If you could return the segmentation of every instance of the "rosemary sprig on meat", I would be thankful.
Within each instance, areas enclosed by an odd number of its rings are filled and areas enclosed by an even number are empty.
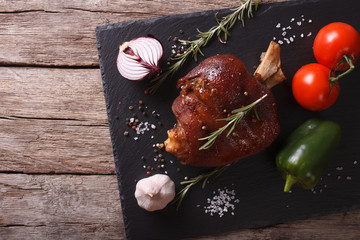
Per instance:
[[[215,178],[217,177],[228,168],[231,164],[214,168],[211,172],[205,173],[186,181],[183,181],[179,184],[183,185],[187,184],[186,185],[183,189],[178,192],[172,203],[177,205],[176,208],[178,210],[185,196],[191,187],[202,181],[202,188],[204,188],[210,177],[215,176]]]
[[[249,18],[253,18],[253,1],[255,4],[255,11],[257,10],[258,2],[260,0],[240,0],[240,6],[230,10],[233,12],[219,19],[215,13],[215,17],[217,24],[206,32],[202,32],[197,28],[198,33],[196,40],[179,40],[182,45],[188,46],[188,49],[184,52],[175,56],[170,60],[176,61],[175,63],[165,70],[162,74],[155,78],[150,81],[151,85],[148,91],[153,95],[166,79],[171,79],[174,73],[185,63],[187,59],[192,56],[196,62],[198,54],[204,55],[201,50],[201,48],[205,47],[215,34],[221,43],[225,43],[230,35],[230,30],[234,27],[235,23],[239,20],[241,21],[243,26],[245,26],[245,13]]]
[[[199,138],[200,141],[207,140],[207,142],[200,147],[199,150],[203,150],[208,149],[213,145],[218,137],[229,127],[230,127],[230,129],[227,134],[226,137],[228,137],[234,130],[237,125],[251,110],[255,106],[266,97],[267,97],[267,93],[260,98],[247,106],[236,109],[231,112],[233,114],[228,117],[223,119],[218,119],[215,121],[228,121],[228,123],[222,127],[217,130],[213,132],[208,136],[203,138]],[[255,110],[256,116],[257,114]]]

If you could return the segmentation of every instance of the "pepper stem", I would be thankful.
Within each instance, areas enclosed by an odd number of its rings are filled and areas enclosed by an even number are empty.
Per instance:
[[[289,192],[292,186],[293,185],[297,182],[296,178],[289,174],[286,175],[286,180],[284,188],[284,192]]]

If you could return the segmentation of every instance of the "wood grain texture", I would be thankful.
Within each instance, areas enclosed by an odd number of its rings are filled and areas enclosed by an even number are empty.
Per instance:
[[[37,175],[15,174],[0,174],[0,239],[83,239],[87,238],[98,239],[124,239],[123,220],[122,220],[118,190],[116,178],[114,175],[106,176],[95,175],[89,176],[67,175]]]
[[[233,240],[237,239],[246,240],[256,240],[260,239],[265,240],[272,240],[276,239],[278,240],[289,239],[294,240],[315,239],[328,240],[326,239],[339,240],[356,240],[360,238],[360,232],[359,228],[360,222],[359,210],[355,212],[335,214],[324,217],[319,217],[308,220],[302,220],[291,222],[292,223],[281,224],[270,227],[255,229],[249,229],[212,236],[196,238],[198,240],[211,240],[220,239]],[[194,238],[187,240],[196,240]]]
[[[18,117],[48,119],[69,119],[96,125],[107,125],[107,120],[104,97],[100,73],[100,69],[69,69],[18,67],[0,67],[1,82],[0,89],[0,98],[4,100],[1,104],[0,117]]]
[[[34,173],[73,173],[114,174],[114,167],[104,99],[99,69],[70,69],[1,67],[2,83],[0,87],[0,99],[3,99],[0,114],[0,150],[0,171]]]
[[[4,1],[0,6],[0,28],[2,33],[0,36],[0,42],[2,42],[2,51],[0,51],[0,65],[12,65],[69,66],[98,66],[98,60],[95,35],[94,30],[96,26],[111,23],[168,15],[185,13],[189,12],[231,7],[237,5],[237,0],[219,2],[217,1],[192,1],[190,0],[169,2],[164,0],[158,1],[128,1],[124,0],[112,1],[55,1],[33,1]]]
[[[238,0],[223,1],[207,0],[194,1],[190,0],[154,1],[142,0],[132,1],[82,0],[78,1],[2,0],[0,4],[0,39],[2,46],[0,53],[0,170],[0,239],[125,239],[124,224],[122,218],[105,107],[101,83],[94,29],[99,25],[139,19],[206,10],[231,7],[238,4]],[[360,239],[360,210],[342,214],[338,214],[258,229],[251,229],[203,237],[197,239],[310,239]],[[273,2],[278,0],[264,0],[260,2]]]
[[[0,239],[83,239],[87,238],[96,239],[125,239],[123,227],[116,177],[96,175],[89,176],[69,175],[38,175],[16,174],[0,174]],[[283,224],[271,227],[256,229],[250,229],[213,236],[207,236],[196,239],[210,240],[215,239],[285,239],[358,239],[360,235],[360,210],[352,212],[337,214]]]
[[[115,173],[109,133],[107,126],[96,126],[83,124],[82,122],[69,120],[46,120],[14,118],[0,119],[0,147],[1,151],[0,156],[0,172],[47,173],[100,174],[111,174]]]

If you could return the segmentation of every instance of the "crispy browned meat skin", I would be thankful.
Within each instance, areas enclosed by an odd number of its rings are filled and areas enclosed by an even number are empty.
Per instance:
[[[166,150],[176,156],[181,163],[196,166],[222,166],[267,148],[279,134],[279,127],[276,104],[275,100],[270,90],[249,74],[241,60],[231,55],[218,55],[205,60],[184,77],[178,81],[178,86],[181,90],[180,94],[173,103],[172,108],[178,122],[177,127],[168,131],[169,138],[165,141]],[[232,135],[226,138],[226,129],[211,148],[206,150],[197,150],[206,142],[197,140],[208,135],[212,132],[225,125],[226,121],[215,121],[224,118],[234,109],[250,104],[264,95],[268,94],[266,98],[255,106],[260,120],[256,118],[254,111],[250,112],[244,119],[240,121]]]

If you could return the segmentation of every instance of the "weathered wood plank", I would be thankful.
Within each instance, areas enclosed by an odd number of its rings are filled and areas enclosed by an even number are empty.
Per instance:
[[[62,173],[79,173],[110,174],[114,173],[114,167],[102,86],[100,76],[100,71],[96,69],[63,69],[41,68],[3,68],[0,71],[2,78],[0,86],[0,99],[1,103],[0,116],[0,171],[34,173],[47,173],[51,172]]]
[[[87,126],[78,121],[64,120],[44,120],[11,118],[9,119],[0,119],[0,172],[48,173],[112,174],[115,172],[108,127],[106,126]]]
[[[330,239],[335,240],[356,240],[360,239],[360,210],[351,212],[335,214],[304,220],[300,220],[284,224],[281,224],[269,227],[254,229],[248,229],[221,234],[213,236],[206,236],[198,238],[187,239],[189,240],[213,240],[217,239],[240,240],[256,240],[260,239],[277,240],[283,239],[300,240],[309,239],[326,240]]]
[[[128,1],[124,0],[114,1],[54,1],[23,1],[0,1],[0,41],[2,45],[0,52],[0,65],[21,65],[64,66],[98,66],[98,58],[94,31],[96,26],[106,24],[152,17],[231,7],[238,4],[237,0],[226,1],[204,0],[200,1],[184,0],[173,0],[170,4],[167,0],[153,1]]]
[[[116,179],[115,175],[107,176],[96,175],[92,176],[66,175],[37,175],[15,174],[0,174],[0,239],[84,239],[88,238],[95,239],[125,239],[123,218],[122,220]],[[236,239],[312,239],[360,239],[360,209],[346,214],[337,214],[263,228],[255,229],[249,229],[212,236],[201,237],[196,239],[210,240],[220,238],[225,240]]]
[[[99,69],[68,69],[46,68],[0,67],[1,82],[0,87],[0,117],[7,117],[11,116],[31,118],[49,119],[53,118],[58,119],[72,119],[93,124],[103,125],[107,124],[107,118],[100,71]]]
[[[98,175],[88,176],[66,175],[36,175],[14,174],[0,174],[0,239],[85,239],[89,238],[94,239],[124,239],[124,226],[121,211],[117,183],[115,175],[104,176]]]
[[[237,5],[240,1],[236,0],[223,1],[207,0],[200,0],[196,1],[186,0],[181,1],[179,0],[172,0],[171,2],[164,0],[153,1],[143,0],[132,1],[122,0],[109,1],[101,0],[85,0],[73,1],[69,0],[59,1],[44,0],[46,1],[30,0],[23,0],[19,1],[3,1],[2,5],[0,1],[0,12],[17,12],[33,10],[41,10],[53,12],[58,11],[76,10],[98,12],[110,12],[114,13],[118,12],[125,13],[139,13],[149,15],[150,13],[161,15],[181,13],[197,11],[201,11],[205,9],[214,9],[230,7]],[[260,1],[263,2],[271,2],[271,0]],[[277,0],[272,0],[273,2]]]

